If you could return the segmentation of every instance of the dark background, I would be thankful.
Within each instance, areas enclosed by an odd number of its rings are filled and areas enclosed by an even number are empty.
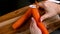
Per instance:
[[[31,2],[30,4],[31,0],[0,0],[0,16],[1,16],[14,10],[16,10],[24,6],[25,6],[29,5],[33,3],[34,0],[32,0],[32,3]],[[42,0],[38,0],[40,1]]]
[[[18,10],[17,9],[27,5],[29,5],[29,4],[28,0],[23,0],[25,1],[21,0],[0,0],[0,16],[10,12],[14,10]]]

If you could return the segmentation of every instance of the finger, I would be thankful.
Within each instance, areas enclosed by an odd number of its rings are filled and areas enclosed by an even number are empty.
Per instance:
[[[32,21],[30,25],[30,32],[33,34],[38,34],[36,33],[42,34],[41,29],[39,29],[34,18],[32,18]]]
[[[46,19],[54,16],[58,14],[52,12],[51,13],[47,13],[42,16],[41,17],[41,21],[45,20]]]
[[[32,18],[33,24],[31,25],[36,26],[37,25],[35,20],[36,19]]]
[[[36,24],[36,22],[32,16],[31,20],[32,18],[32,21],[30,25],[31,29],[33,27],[33,29]],[[33,24],[34,24],[35,25],[33,25]]]
[[[30,24],[30,30],[31,34],[34,34],[35,32],[33,24],[34,22],[33,16],[31,19],[32,21]]]
[[[32,20],[30,24],[30,28],[32,28],[34,21],[32,16],[31,20]]]
[[[31,18],[33,23],[36,23],[35,19],[33,17]]]
[[[32,18],[33,23],[31,24],[32,26],[32,28],[37,29],[39,29],[36,22],[34,18]]]

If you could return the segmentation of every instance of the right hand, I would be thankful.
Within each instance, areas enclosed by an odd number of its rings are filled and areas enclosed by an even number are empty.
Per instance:
[[[41,15],[41,19],[42,21],[46,19],[54,16],[58,14],[59,13],[58,10],[59,12],[58,8],[59,10],[58,4],[48,1],[44,1],[44,2],[39,3],[39,7],[40,6],[46,10],[46,12],[42,17]]]

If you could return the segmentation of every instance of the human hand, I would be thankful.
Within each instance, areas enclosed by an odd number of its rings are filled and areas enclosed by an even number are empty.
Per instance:
[[[54,16],[59,14],[59,8],[58,4],[48,1],[44,1],[44,2],[39,3],[39,7],[40,6],[45,9],[46,13],[42,16],[41,15],[41,19],[42,21],[46,19]]]
[[[30,25],[30,30],[31,34],[42,34],[41,30],[39,29],[33,17],[32,20],[32,21]]]

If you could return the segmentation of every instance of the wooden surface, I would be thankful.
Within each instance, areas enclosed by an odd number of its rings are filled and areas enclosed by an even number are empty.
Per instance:
[[[12,27],[13,22],[15,22],[16,21],[16,19],[18,19],[18,18],[14,18],[14,20],[11,19],[10,21],[7,22],[7,21],[4,22],[9,23],[9,24],[3,25],[3,26],[0,26],[0,34],[16,34],[16,33],[26,32],[27,29],[29,29],[29,25],[31,20],[29,20],[23,24],[21,27],[19,27],[19,29],[15,30]],[[12,21],[14,21],[12,22]],[[10,21],[11,21],[11,22]],[[2,22],[3,23],[3,22]],[[9,22],[10,22],[10,23]]]
[[[24,25],[22,25],[21,27],[19,27],[19,29],[15,30],[12,27],[12,25],[20,16],[19,17],[16,17],[12,19],[9,19],[9,20],[0,23],[2,23],[6,22],[6,23],[5,23],[6,25],[0,26],[0,34],[18,34],[18,33],[24,34],[25,33],[25,34],[30,34],[29,26],[31,22],[30,18],[27,22],[24,23]],[[44,23],[46,25],[49,32],[51,33],[52,32],[55,30],[60,27],[60,21],[58,20],[58,21],[52,23],[52,22],[49,22],[49,25],[47,25],[48,23],[46,21]],[[6,23],[8,23],[7,25]],[[7,21],[9,21],[7,22]],[[0,25],[1,25],[1,24]]]

